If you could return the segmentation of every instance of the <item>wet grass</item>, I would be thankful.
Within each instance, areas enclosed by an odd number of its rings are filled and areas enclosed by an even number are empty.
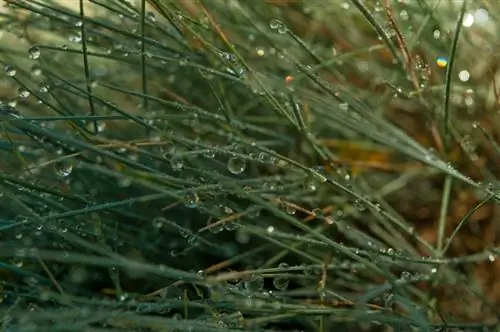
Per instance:
[[[0,252],[2,327],[9,331],[319,331],[354,330],[401,331],[493,331],[497,323],[500,295],[488,280],[498,273],[498,180],[499,162],[496,40],[496,5],[489,2],[372,1],[223,1],[109,0],[75,1],[73,7],[40,0],[8,0],[0,25],[3,34],[0,58],[4,69],[0,130],[1,239]],[[480,51],[485,61],[475,61]]]

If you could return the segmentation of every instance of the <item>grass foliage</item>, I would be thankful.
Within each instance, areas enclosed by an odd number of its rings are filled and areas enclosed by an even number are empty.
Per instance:
[[[499,315],[498,305],[473,271],[473,266],[497,264],[498,239],[484,240],[485,246],[471,253],[456,249],[470,231],[472,217],[484,208],[498,209],[500,148],[497,86],[498,3],[494,1],[378,1],[94,0],[82,1],[6,0],[0,25],[2,36],[0,60],[4,67],[0,111],[0,257],[2,330],[9,331],[446,331],[493,331]],[[460,192],[473,192],[470,207],[455,203]],[[418,216],[426,208],[436,212],[424,226]],[[498,214],[485,224],[498,227]]]

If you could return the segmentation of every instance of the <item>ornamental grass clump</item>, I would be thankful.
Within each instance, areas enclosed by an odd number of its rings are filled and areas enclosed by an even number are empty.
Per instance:
[[[2,78],[0,94],[0,302],[2,331],[23,331],[495,331],[500,315],[499,263],[500,213],[500,122],[499,69],[496,52],[499,4],[489,1],[382,0],[378,1],[94,0],[83,1],[5,0],[0,12]]]

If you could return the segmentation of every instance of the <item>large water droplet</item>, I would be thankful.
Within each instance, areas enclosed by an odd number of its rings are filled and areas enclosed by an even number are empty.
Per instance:
[[[28,89],[24,87],[20,87],[18,90],[19,97],[24,98],[28,98],[31,94],[31,93]]]
[[[198,205],[199,201],[199,197],[196,192],[192,191],[188,191],[190,192],[185,193],[183,199],[184,203],[187,208],[196,208]]]
[[[170,162],[171,168],[175,171],[179,171],[183,169],[184,165],[184,163],[182,159],[174,156],[174,157],[171,158]]]
[[[283,290],[287,288],[289,284],[289,278],[285,276],[278,276],[280,277],[275,277],[273,280],[273,284],[275,288],[279,290]],[[282,269],[284,269],[288,268],[288,264],[284,263],[280,263],[278,267]]]
[[[247,280],[245,280],[244,285],[247,290],[254,292],[258,292],[262,290],[264,286],[264,281],[263,277],[257,274],[253,274],[249,276]]]
[[[16,75],[17,74],[17,70],[14,67],[7,65],[4,68],[5,74],[8,76],[12,77]]]
[[[286,26],[281,20],[277,19],[272,19],[269,24],[270,29],[279,33],[282,34],[286,33],[288,29],[287,28]]]
[[[28,49],[28,52],[29,58],[35,60],[39,58],[41,53],[39,48],[36,46],[32,46],[32,47]]]
[[[54,163],[54,170],[57,176],[63,177],[67,177],[68,176],[72,173],[73,167],[73,166],[72,162],[68,161],[64,160],[66,161],[62,161]]]
[[[238,157],[231,157],[228,161],[227,166],[228,170],[233,174],[237,175],[243,173],[246,168],[246,160],[242,158]]]
[[[248,207],[246,211],[246,215],[250,218],[256,218],[260,216],[262,209],[263,208],[259,205],[252,205]]]
[[[223,223],[217,222],[209,226],[209,228],[208,228],[210,232],[215,234],[218,233],[222,232],[224,230],[224,226]]]

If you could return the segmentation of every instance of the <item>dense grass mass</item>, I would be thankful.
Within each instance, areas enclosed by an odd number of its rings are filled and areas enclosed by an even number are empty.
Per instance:
[[[500,4],[494,1],[384,0],[266,0],[87,0],[83,1],[5,0],[0,21],[0,60],[5,71],[0,80],[0,303],[2,331],[491,331],[495,331],[500,315],[500,206],[500,122],[499,69],[497,55]]]

